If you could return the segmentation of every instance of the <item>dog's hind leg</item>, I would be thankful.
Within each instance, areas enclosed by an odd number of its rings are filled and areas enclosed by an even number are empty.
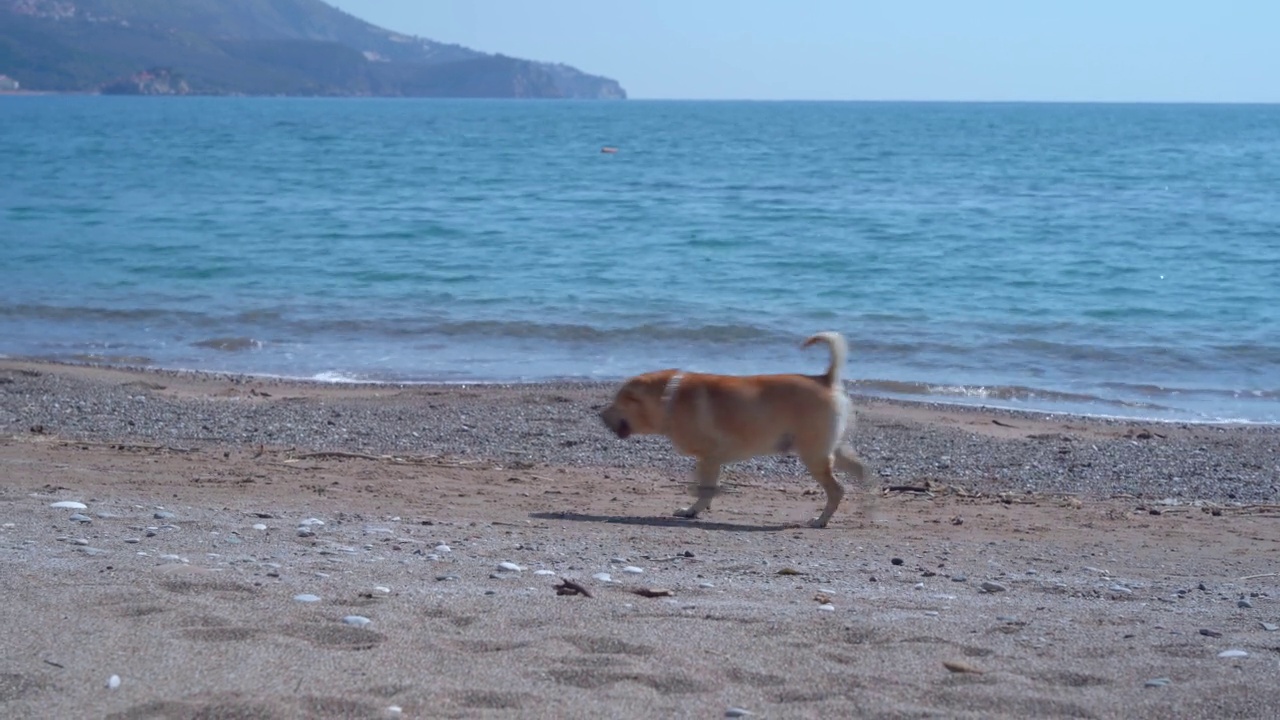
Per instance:
[[[720,462],[699,458],[695,472],[696,476],[696,484],[692,487],[697,500],[691,505],[677,510],[674,515],[678,517],[694,518],[700,513],[709,509],[712,499],[717,493],[721,467]]]
[[[877,522],[879,511],[876,493],[870,492],[870,488],[866,487],[870,474],[868,466],[856,455],[851,447],[846,444],[841,444],[833,451],[833,461],[836,469],[853,477],[860,487],[858,503],[862,514],[869,523]]]
[[[859,483],[865,482],[868,474],[867,466],[854,452],[848,444],[841,444],[836,447],[833,453],[834,468],[850,475]]]
[[[825,507],[819,516],[809,521],[809,527],[820,528],[826,527],[831,517],[838,507],[844,495],[844,488],[834,476],[832,464],[832,456],[824,456],[820,458],[804,458],[805,466],[822,487],[826,494],[827,500]]]

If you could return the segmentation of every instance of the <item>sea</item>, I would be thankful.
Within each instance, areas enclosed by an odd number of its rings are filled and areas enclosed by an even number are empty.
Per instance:
[[[423,100],[415,99],[143,98],[51,95],[0,97],[0,355],[82,363],[210,371],[324,380],[471,383],[617,379],[656,367],[727,373],[818,372],[829,362],[825,350],[798,347],[811,332],[837,329],[850,342],[849,389],[869,396],[1182,422],[1280,423],[1280,106],[1206,105]]]

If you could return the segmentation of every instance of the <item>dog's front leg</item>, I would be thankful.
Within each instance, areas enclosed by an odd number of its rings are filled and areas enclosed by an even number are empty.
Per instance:
[[[694,518],[700,513],[709,509],[711,502],[717,491],[721,467],[721,463],[700,457],[695,470],[696,483],[693,489],[696,499],[692,505],[675,511],[674,515],[678,517]]]

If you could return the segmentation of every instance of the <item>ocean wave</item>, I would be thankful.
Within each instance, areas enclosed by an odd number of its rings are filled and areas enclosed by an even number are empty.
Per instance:
[[[603,343],[621,342],[700,342],[714,344],[732,344],[757,341],[766,342],[795,340],[793,336],[764,326],[731,323],[721,324],[679,324],[647,323],[617,327],[607,327],[570,323],[535,323],[518,321],[476,320],[437,323],[424,328],[427,333],[445,336],[487,336],[504,338]]]
[[[262,349],[266,343],[260,340],[248,337],[221,337],[195,341],[190,343],[193,347],[197,347],[216,350],[224,352],[239,352]]]
[[[1113,406],[1120,408],[1159,410],[1172,410],[1173,408],[1155,403],[1080,392],[1074,392],[1018,385],[975,385],[871,379],[852,381],[849,387],[861,393],[936,399],[940,400],[955,399],[974,401],[1008,402]]]

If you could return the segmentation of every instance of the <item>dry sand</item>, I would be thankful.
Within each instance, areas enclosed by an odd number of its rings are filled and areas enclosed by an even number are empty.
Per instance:
[[[735,467],[711,515],[691,522],[669,517],[683,502],[688,465],[662,441],[618,442],[593,417],[612,388],[587,384],[472,387],[329,386],[198,374],[126,371],[0,360],[0,633],[0,716],[18,718],[375,718],[398,717],[723,717],[734,707],[761,717],[1154,718],[1275,717],[1280,702],[1280,611],[1277,606],[1279,429],[1162,425],[856,400],[861,419],[852,442],[877,469],[875,487],[851,494],[825,531],[796,527],[822,505],[816,486],[788,459]],[[578,580],[593,596],[556,595],[561,577]],[[671,590],[671,597],[641,597],[638,588]],[[67,500],[86,504],[83,510],[50,507]]]

